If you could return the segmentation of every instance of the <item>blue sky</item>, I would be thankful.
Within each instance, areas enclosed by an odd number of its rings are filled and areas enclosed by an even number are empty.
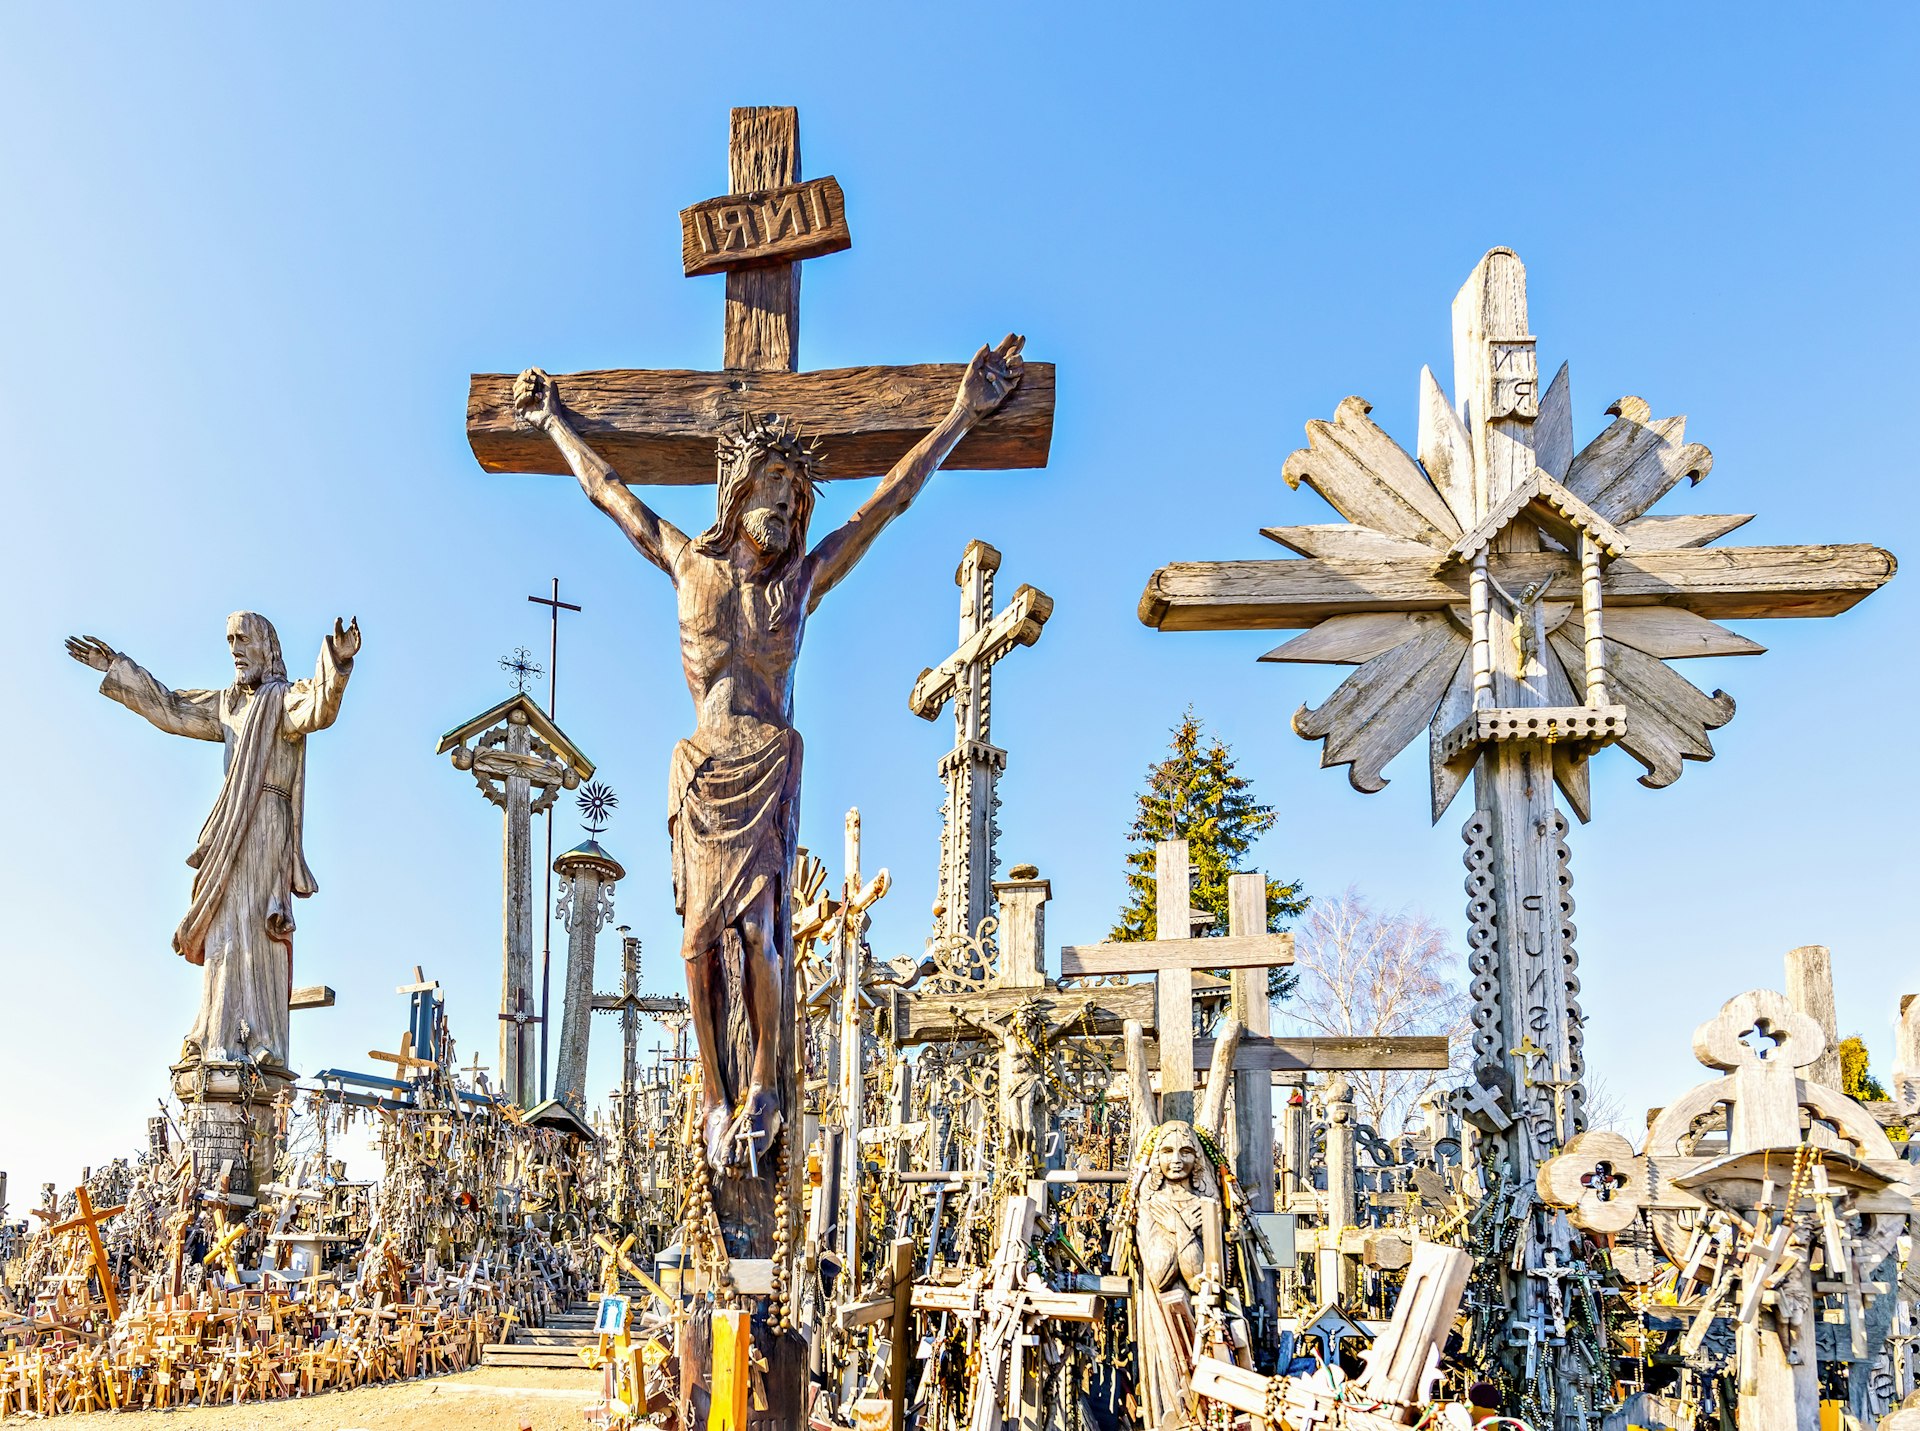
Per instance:
[[[563,479],[481,475],[463,440],[470,371],[717,365],[721,281],[679,276],[677,209],[723,190],[729,105],[798,103],[806,169],[843,183],[856,246],[805,270],[803,365],[959,360],[1011,328],[1060,371],[1051,469],[943,475],[812,621],[797,696],[809,757],[802,833],[837,868],[843,810],[863,809],[868,863],[895,876],[875,929],[881,954],[917,949],[929,928],[947,726],[906,711],[912,679],[952,647],[959,551],[977,536],[1058,603],[1043,640],[999,668],[995,736],[1009,751],[1001,853],[1052,878],[1051,941],[1099,937],[1122,899],[1123,836],[1140,776],[1189,702],[1230,741],[1281,821],[1257,853],[1269,871],[1463,924],[1458,809],[1431,828],[1422,748],[1401,758],[1383,795],[1360,797],[1286,723],[1336,672],[1256,666],[1267,634],[1156,635],[1133,616],[1143,580],[1165,560],[1275,555],[1259,525],[1332,519],[1278,476],[1305,423],[1355,392],[1410,446],[1419,365],[1449,378],[1448,302],[1483,250],[1505,243],[1526,259],[1544,373],[1570,358],[1580,441],[1624,392],[1688,415],[1714,473],[1661,510],[1758,512],[1736,541],[1916,543],[1910,427],[1916,363],[1914,15],[1904,8],[1367,6],[550,6],[13,6],[0,59],[1,617],[12,816],[0,825],[0,1157],[16,1195],[134,1147],[194,1009],[198,976],[169,951],[218,760],[101,699],[60,638],[96,632],[178,686],[224,682],[223,618],[237,607],[267,612],[301,670],[334,615],[359,614],[367,643],[340,721],[311,751],[308,849],[322,892],[300,910],[299,978],[337,987],[337,1008],[294,1016],[295,1065],[355,1064],[398,1039],[413,964],[444,982],[460,1047],[492,1061],[499,936],[498,815],[432,748],[438,735],[504,695],[497,657],[547,639],[535,593],[555,574],[586,611],[563,630],[559,718],[623,797],[605,841],[627,864],[618,915],[646,939],[649,987],[679,987],[663,818],[667,752],[690,723],[665,583]],[[1623,754],[1597,762],[1594,823],[1574,836],[1577,919],[1592,1063],[1629,1110],[1664,1101],[1703,1076],[1687,1052],[1691,1028],[1808,941],[1834,947],[1843,1019],[1887,1066],[1898,996],[1920,987],[1910,894],[1912,574],[1839,621],[1748,625],[1770,654],[1687,670],[1741,702],[1712,762],[1651,793]],[[659,494],[682,527],[705,525],[711,490]],[[616,1028],[603,1019],[592,1060],[597,1091],[617,1077]],[[861,492],[835,485],[816,521],[844,516]]]

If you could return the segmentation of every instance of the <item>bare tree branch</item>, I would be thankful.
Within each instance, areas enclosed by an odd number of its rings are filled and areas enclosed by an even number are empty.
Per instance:
[[[1446,1035],[1452,1043],[1455,1063],[1461,1060],[1469,1024],[1469,1000],[1456,978],[1460,965],[1445,932],[1423,913],[1379,911],[1354,887],[1336,898],[1316,898],[1295,933],[1297,988],[1292,1000],[1276,1006],[1276,1014],[1298,1033],[1344,1036]],[[1357,1072],[1350,1075],[1355,1100],[1365,1120],[1385,1137],[1400,1132],[1417,1100],[1448,1077],[1439,1071],[1424,1073]]]

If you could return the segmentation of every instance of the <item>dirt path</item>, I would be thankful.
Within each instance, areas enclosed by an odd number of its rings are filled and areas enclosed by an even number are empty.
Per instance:
[[[488,1367],[431,1379],[392,1383],[275,1402],[177,1410],[66,1415],[36,1423],[55,1431],[100,1431],[151,1426],[156,1431],[370,1431],[520,1431],[584,1431],[583,1409],[598,1398],[599,1375],[585,1371]],[[9,1417],[0,1423],[10,1428],[28,1426],[29,1418]]]

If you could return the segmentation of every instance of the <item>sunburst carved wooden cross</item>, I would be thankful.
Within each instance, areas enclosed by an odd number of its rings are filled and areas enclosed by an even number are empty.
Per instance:
[[[1699,690],[1665,663],[1681,658],[1760,653],[1765,648],[1719,624],[1726,620],[1837,615],[1873,592],[1895,572],[1894,557],[1873,545],[1713,547],[1751,515],[1655,515],[1650,512],[1682,480],[1701,481],[1713,465],[1708,448],[1685,440],[1686,417],[1658,417],[1641,397],[1621,397],[1607,409],[1615,422],[1576,453],[1567,366],[1538,394],[1534,339],[1526,333],[1525,270],[1509,250],[1489,252],[1455,305],[1457,410],[1429,369],[1421,370],[1419,435],[1412,455],[1370,419],[1368,402],[1349,396],[1331,420],[1308,423],[1309,445],[1290,456],[1282,473],[1291,486],[1309,485],[1347,519],[1346,524],[1269,527],[1263,533],[1305,559],[1175,563],[1153,573],[1139,606],[1142,621],[1164,631],[1307,628],[1262,660],[1357,665],[1326,703],[1295,715],[1298,733],[1323,742],[1323,766],[1347,765],[1356,790],[1379,791],[1387,763],[1428,727],[1436,821],[1472,770],[1472,711],[1509,707],[1494,641],[1537,634],[1514,677],[1531,695],[1510,705],[1565,709],[1554,759],[1555,777],[1577,815],[1590,814],[1584,756],[1600,741],[1615,740],[1646,768],[1642,783],[1659,788],[1680,777],[1683,761],[1711,759],[1710,731],[1732,718],[1732,698]],[[1619,730],[1589,730],[1587,711],[1614,707],[1625,715]],[[1485,386],[1484,413],[1472,412],[1474,393]]]
[[[1892,576],[1895,560],[1876,546],[1713,547],[1749,517],[1652,514],[1677,484],[1706,476],[1712,455],[1638,396],[1612,403],[1613,424],[1576,453],[1567,367],[1541,390],[1520,259],[1496,248],[1479,263],[1452,305],[1456,406],[1423,369],[1416,448],[1410,455],[1370,419],[1368,403],[1350,396],[1285,463],[1284,478],[1320,493],[1347,523],[1264,529],[1299,559],[1171,564],[1154,573],[1139,604],[1142,621],[1161,630],[1304,629],[1262,659],[1357,666],[1321,706],[1300,708],[1293,725],[1364,793],[1385,787],[1384,767],[1426,729],[1435,821],[1473,774],[1476,807],[1466,823],[1473,1080],[1455,1095],[1456,1107],[1492,1139],[1490,1163],[1514,1186],[1531,1186],[1538,1168],[1585,1128],[1583,1043],[1566,822],[1554,803],[1556,785],[1581,820],[1589,816],[1588,755],[1616,742],[1645,767],[1643,784],[1670,785],[1687,761],[1712,758],[1710,732],[1733,717],[1731,697],[1701,691],[1666,664],[1678,658],[1759,653],[1760,646],[1720,624],[1723,620],[1838,615]],[[1544,1218],[1529,1214],[1501,1302],[1510,1315],[1502,1344],[1518,1368],[1533,1364],[1560,1269]],[[1578,1356],[1561,1346],[1526,1415],[1560,1425],[1580,1395]]]

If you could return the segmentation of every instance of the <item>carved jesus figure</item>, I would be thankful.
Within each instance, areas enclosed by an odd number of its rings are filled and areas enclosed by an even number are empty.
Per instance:
[[[173,935],[173,948],[189,963],[203,967],[201,1007],[183,1049],[182,1060],[251,1061],[265,1069],[287,1072],[294,898],[311,896],[318,887],[304,857],[302,835],[306,736],[334,724],[361,639],[358,624],[337,622],[323,643],[314,678],[289,683],[276,631],[264,616],[243,611],[228,618],[227,641],[235,670],[235,682],[221,690],[171,690],[132,660],[95,636],[68,638],[71,657],[105,674],[99,690],[170,734],[225,744],[223,788],[186,863],[195,870],[190,908]]]
[[[796,841],[802,747],[792,722],[793,675],[807,618],[827,593],[847,576],[888,523],[905,511],[962,436],[1005,401],[1022,377],[1022,338],[1013,335],[972,358],[947,416],[907,452],[848,521],[807,550],[820,450],[780,417],[750,418],[719,443],[716,522],[691,539],[648,507],[571,427],[552,378],[535,368],[521,374],[514,385],[515,414],[551,437],[589,498],[676,587],[684,674],[697,712],[695,732],[676,746],[670,767],[669,813],[676,910],[685,920],[682,948],[703,1075],[702,1126],[709,1160],[717,1170],[758,1162],[772,1147],[787,1111],[779,1107],[779,1070],[786,1037],[782,1013],[792,976],[786,889]],[[738,1052],[746,1086],[730,1081],[722,1041]],[[740,997],[728,993],[727,963],[737,966]]]

